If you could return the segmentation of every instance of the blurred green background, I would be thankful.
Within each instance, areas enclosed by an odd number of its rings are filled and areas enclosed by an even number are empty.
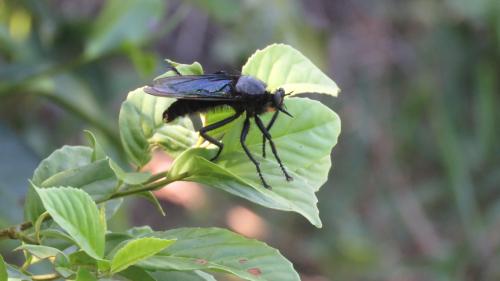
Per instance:
[[[111,227],[122,230],[131,225],[151,224],[157,229],[187,226],[212,226],[231,227],[251,210],[257,222],[250,225],[261,230],[254,235],[277,248],[292,261],[305,281],[348,280],[500,280],[500,147],[497,143],[500,135],[500,74],[500,0],[382,0],[378,1],[310,0],[197,0],[175,1],[145,0],[75,1],[53,0],[0,0],[0,226],[22,222],[22,202],[28,179],[39,161],[63,144],[85,144],[82,129],[95,131],[116,158],[123,159],[117,127],[118,109],[127,92],[148,83],[165,69],[164,57],[185,63],[198,60],[208,73],[219,70],[238,71],[248,56],[258,49],[275,42],[288,43],[300,50],[337,82],[343,91],[338,98],[320,97],[322,101],[336,111],[342,119],[343,132],[333,154],[333,166],[328,183],[318,193],[323,229],[316,229],[299,216],[265,209],[208,188],[203,188],[204,203],[195,208],[170,200],[162,201],[168,215],[162,218],[148,202],[130,200],[114,219]],[[12,250],[8,244],[2,243],[2,253]]]

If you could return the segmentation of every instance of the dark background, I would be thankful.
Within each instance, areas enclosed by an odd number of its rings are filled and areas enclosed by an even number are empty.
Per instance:
[[[147,202],[130,200],[113,220],[112,227],[118,230],[133,225],[151,224],[157,229],[187,226],[222,226],[261,239],[278,249],[293,262],[305,281],[348,280],[500,280],[500,161],[499,136],[500,0],[381,0],[377,1],[315,0],[255,0],[127,1],[0,0],[0,222],[1,226],[22,221],[22,199],[27,187],[27,181],[38,162],[63,144],[85,144],[82,129],[95,131],[113,156],[123,160],[117,128],[118,109],[127,92],[148,83],[165,69],[164,57],[185,63],[199,61],[208,73],[219,70],[238,71],[254,50],[276,42],[288,43],[300,50],[337,82],[342,89],[340,97],[318,97],[339,114],[342,120],[342,133],[333,153],[333,167],[329,180],[318,193],[323,229],[316,229],[298,215],[265,209],[209,188],[184,184],[166,188],[160,194],[168,216],[162,217]],[[166,163],[165,156],[159,154],[149,169],[155,170]],[[3,242],[4,253],[10,250],[10,244]]]

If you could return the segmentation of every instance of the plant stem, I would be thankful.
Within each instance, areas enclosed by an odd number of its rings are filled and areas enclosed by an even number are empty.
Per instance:
[[[153,174],[151,177],[147,182],[148,184],[151,183],[152,183],[160,179],[165,177],[167,175],[168,171],[169,170],[164,171],[156,174]]]
[[[20,225],[17,225],[6,228],[0,230],[0,240],[3,239],[7,239],[18,240],[29,243],[33,244],[37,244],[37,241],[34,240],[24,235],[22,231],[22,226],[26,223],[24,223]]]
[[[131,189],[121,192],[117,192],[107,199],[102,201],[104,202],[109,200],[127,196],[130,195],[136,194],[149,191],[153,191],[164,186],[176,181],[182,180],[182,179],[187,177],[187,174],[181,174],[181,175],[175,178],[170,179],[166,178],[163,179],[144,186],[140,188],[135,189]]]

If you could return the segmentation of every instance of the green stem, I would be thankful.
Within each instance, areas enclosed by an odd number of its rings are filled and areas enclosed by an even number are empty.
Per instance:
[[[0,230],[0,240],[4,239],[8,239],[17,240],[25,242],[32,244],[37,244],[37,241],[34,240],[24,235],[23,231],[22,233],[22,227],[27,223],[22,223],[24,224],[12,226]]]
[[[137,194],[149,191],[153,191],[171,183],[177,181],[181,180],[187,177],[187,174],[181,174],[181,175],[175,178],[170,179],[166,178],[163,179],[146,185],[139,188],[126,190],[121,192],[117,192],[107,199],[102,201],[104,202],[109,200],[127,196],[135,194]],[[100,203],[102,202],[97,202]]]
[[[152,175],[150,179],[148,179],[147,184],[152,183],[158,180],[163,178],[167,175],[168,171],[169,170],[165,171],[155,174]]]
[[[42,223],[49,218],[50,218],[50,214],[46,211],[41,215],[39,216],[35,223],[35,238],[37,242],[37,244],[41,244],[40,234]]]

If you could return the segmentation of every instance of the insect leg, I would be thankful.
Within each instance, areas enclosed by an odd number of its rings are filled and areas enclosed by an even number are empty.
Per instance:
[[[242,112],[236,112],[234,115],[222,120],[202,128],[199,130],[199,134],[206,140],[211,143],[219,147],[217,154],[210,160],[213,161],[218,158],[218,157],[222,151],[223,147],[223,143],[208,135],[207,132],[214,130],[223,126],[233,121],[239,117],[240,115],[241,117]]]
[[[268,125],[267,126],[266,130],[269,131],[274,124],[278,116],[279,112],[280,111],[276,110],[273,115]],[[266,149],[265,151],[266,143],[266,139],[265,135],[263,135],[263,139],[262,154],[263,158],[266,158]]]
[[[255,118],[256,123],[259,128],[263,134],[265,138],[269,141],[272,151],[275,157],[278,162],[281,169],[286,178],[287,182],[293,180],[293,177],[290,176],[286,170],[281,160],[278,155],[277,150],[271,136],[258,115],[256,115]]]
[[[245,140],[248,134],[250,127],[250,123],[248,115],[245,119],[241,133],[240,140],[241,145],[248,157],[254,164],[256,168],[258,174],[264,186],[265,187],[270,189],[271,188],[264,179],[259,166],[260,166],[259,162],[256,161],[249,150],[245,143]]]

